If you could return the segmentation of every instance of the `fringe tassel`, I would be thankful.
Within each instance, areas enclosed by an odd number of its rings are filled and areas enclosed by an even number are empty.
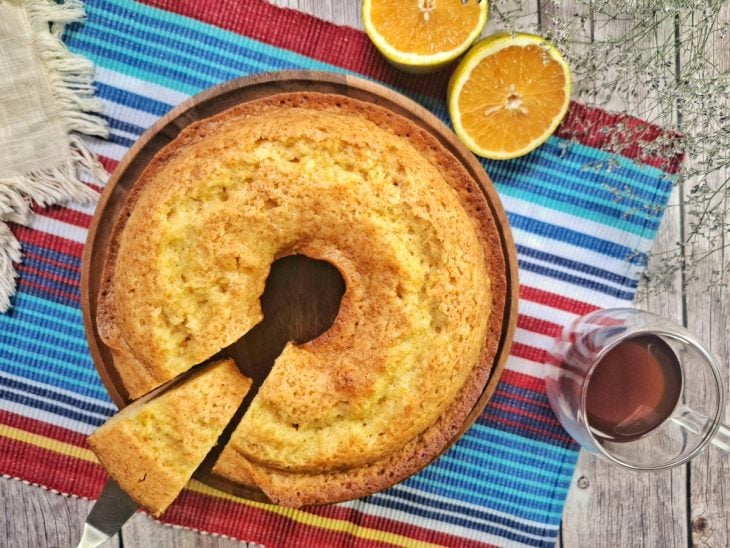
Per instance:
[[[50,0],[25,0],[24,5],[33,34],[34,43],[45,67],[51,91],[68,136],[69,158],[65,164],[49,169],[32,171],[21,176],[0,178],[0,312],[6,312],[11,306],[10,299],[15,292],[16,274],[13,263],[19,263],[22,257],[20,245],[6,223],[10,222],[27,225],[32,214],[31,203],[44,207],[71,201],[82,204],[93,203],[99,196],[78,177],[83,171],[92,179],[104,184],[108,175],[79,134],[107,137],[108,131],[105,121],[95,113],[102,112],[102,104],[94,95],[93,77],[95,68],[89,60],[71,53],[62,42],[61,37],[66,24],[82,20],[85,15],[82,0],[65,0],[62,4]]]

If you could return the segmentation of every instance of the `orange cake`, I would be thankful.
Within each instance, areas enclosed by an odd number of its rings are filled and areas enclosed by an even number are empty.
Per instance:
[[[133,188],[113,232],[100,299],[98,323],[101,336],[112,351],[115,367],[131,397],[136,398],[230,345],[263,319],[259,299],[274,260],[295,253],[330,262],[341,274],[347,286],[334,325],[317,339],[302,345],[289,344],[280,355],[215,466],[214,472],[232,480],[259,486],[273,501],[292,506],[355,498],[383,488],[417,470],[439,454],[461,426],[484,388],[499,342],[505,299],[505,267],[499,235],[482,191],[461,164],[431,134],[386,109],[337,95],[293,92],[250,102],[192,125],[154,158]]]
[[[250,380],[241,374],[233,361],[228,359],[209,364],[153,399],[144,398],[125,408],[99,428],[89,438],[90,446],[107,472],[131,498],[156,516],[161,515],[177,496],[205,457],[216,444],[220,435],[240,405],[251,384]]]

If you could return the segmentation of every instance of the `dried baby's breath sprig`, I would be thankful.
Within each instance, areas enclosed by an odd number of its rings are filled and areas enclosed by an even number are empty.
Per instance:
[[[697,267],[710,257],[720,258],[709,282],[713,284],[724,284],[730,271],[730,224],[730,27],[730,4],[724,0],[575,0],[569,12],[564,11],[559,0],[543,0],[538,16],[541,32],[561,49],[569,60],[573,74],[574,99],[615,112],[625,112],[647,122],[620,123],[603,139],[602,148],[635,158],[641,163],[648,159],[684,159],[673,179],[680,192],[680,207],[687,218],[681,238],[674,249],[651,255],[651,273],[647,286],[650,291],[661,290],[679,275],[685,283],[695,279]],[[495,0],[492,5],[492,17],[500,18],[500,25],[507,30],[514,29],[516,20],[526,14],[524,2]],[[627,187],[608,188],[618,201],[636,198]],[[609,160],[585,168],[611,170],[617,167]],[[663,211],[654,205],[646,205],[646,213],[659,216]],[[656,131],[658,125],[666,131]]]

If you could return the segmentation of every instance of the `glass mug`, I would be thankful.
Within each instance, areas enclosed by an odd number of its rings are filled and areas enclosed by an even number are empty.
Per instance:
[[[725,394],[717,360],[699,341],[683,328],[659,316],[635,309],[619,308],[597,311],[583,316],[565,328],[548,354],[546,389],[550,403],[561,424],[583,448],[614,463],[633,470],[660,470],[684,464],[698,454],[710,443],[730,452],[730,428],[722,422],[725,409]]]

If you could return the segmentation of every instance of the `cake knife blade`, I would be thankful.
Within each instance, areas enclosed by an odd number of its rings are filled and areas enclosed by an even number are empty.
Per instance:
[[[140,506],[135,502],[110,478],[107,481],[99,498],[93,507],[85,523],[82,536],[77,548],[95,548],[115,535],[137,510]]]

